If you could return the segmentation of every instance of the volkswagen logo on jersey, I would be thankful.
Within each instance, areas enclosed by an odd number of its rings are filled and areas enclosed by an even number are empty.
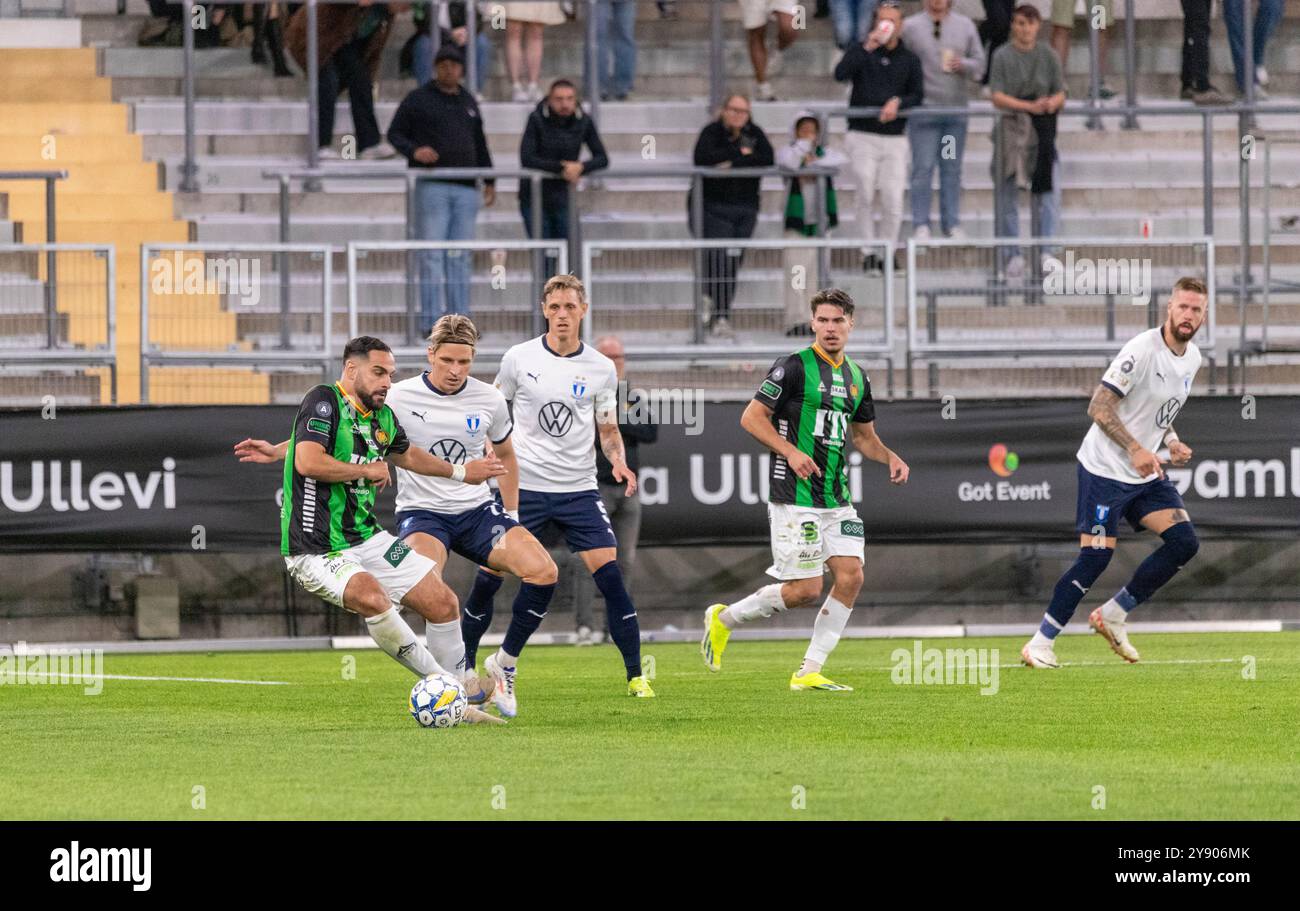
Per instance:
[[[1180,409],[1181,405],[1177,398],[1169,398],[1160,408],[1156,416],[1156,423],[1159,428],[1168,428],[1172,423],[1177,414]]]
[[[572,385],[572,391],[575,399],[581,399],[584,395],[587,388],[587,378],[580,376],[576,376]]]
[[[441,439],[428,448],[430,453],[452,464],[464,464],[467,457],[467,451],[463,444],[456,440],[450,439]]]
[[[542,430],[552,437],[562,437],[567,434],[573,422],[573,413],[567,405],[561,402],[549,402],[540,409],[539,416],[539,424]]]
[[[476,435],[480,432],[481,426],[481,416],[478,414],[471,414],[465,416],[467,432],[471,437]]]

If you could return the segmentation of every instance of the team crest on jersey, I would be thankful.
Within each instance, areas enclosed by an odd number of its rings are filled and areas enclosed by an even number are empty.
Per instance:
[[[383,445],[387,444],[389,440],[388,436],[385,431],[380,428],[376,427],[374,433],[375,440],[378,444]]]
[[[1190,391],[1190,386],[1192,379],[1190,375],[1183,378],[1184,391],[1187,393]]]
[[[472,437],[478,434],[481,430],[482,419],[480,414],[466,414],[465,419],[468,435]]]
[[[575,399],[580,399],[584,397],[587,389],[587,378],[582,376],[575,376],[572,385],[572,392]]]
[[[856,398],[858,395],[858,388],[855,384],[851,384],[849,388],[851,398]]]

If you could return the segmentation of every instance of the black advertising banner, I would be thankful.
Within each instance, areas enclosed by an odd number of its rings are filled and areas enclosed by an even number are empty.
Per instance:
[[[0,551],[138,550],[142,551],[241,550],[278,547],[281,466],[240,464],[231,453],[234,443],[248,435],[276,441],[286,438],[296,409],[286,406],[62,409],[50,420],[39,411],[0,411]],[[882,439],[911,465],[911,480],[904,488],[889,485],[884,466],[850,456],[850,486],[870,541],[1060,541],[1074,538],[1076,451],[1089,425],[1085,398],[1007,401],[901,401],[877,403],[877,427]],[[1176,421],[1179,435],[1195,452],[1187,469],[1169,469],[1202,536],[1293,537],[1300,533],[1300,397],[1193,397]],[[696,403],[676,392],[675,400],[661,399],[659,441],[642,448],[643,543],[653,545],[766,541],[767,454],[738,425],[744,403]],[[381,520],[392,529],[392,488],[381,496]]]

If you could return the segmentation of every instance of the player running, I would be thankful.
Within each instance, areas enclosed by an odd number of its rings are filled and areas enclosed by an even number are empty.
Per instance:
[[[1164,324],[1135,336],[1123,347],[1102,378],[1089,403],[1088,415],[1094,421],[1077,453],[1078,490],[1076,524],[1081,548],[1077,559],[1056,584],[1050,606],[1033,638],[1021,649],[1022,662],[1034,668],[1059,668],[1052,644],[1088,590],[1102,574],[1114,552],[1121,517],[1137,532],[1147,527],[1165,541],[1139,565],[1128,584],[1089,616],[1089,623],[1122,659],[1135,664],[1140,656],[1126,634],[1127,612],[1147,600],[1196,554],[1200,545],[1181,497],[1160,466],[1165,460],[1179,466],[1187,464],[1193,452],[1177,437],[1172,424],[1187,398],[1202,357],[1192,339],[1207,316],[1207,286],[1199,279],[1185,276],[1174,283]],[[1167,445],[1167,460],[1156,452]]]
[[[626,496],[636,492],[636,475],[627,466],[617,419],[617,377],[614,362],[580,340],[580,328],[588,307],[582,282],[571,274],[552,277],[543,288],[542,310],[549,327],[544,335],[510,348],[503,357],[495,385],[513,405],[515,446],[519,465],[519,520],[534,536],[552,522],[563,532],[571,551],[579,554],[605,599],[610,635],[622,654],[630,696],[651,697],[655,695],[641,668],[640,635],[636,612],[616,561],[617,543],[597,487],[593,439],[596,434],[616,480],[626,484]],[[546,603],[539,600],[534,607],[517,598],[503,645],[483,662],[486,671],[496,682],[495,703],[516,709],[516,662],[526,642],[545,616]],[[478,643],[491,622],[494,596],[502,583],[501,576],[481,567],[461,615],[468,667],[474,667]]]
[[[863,581],[864,527],[851,502],[844,445],[847,440],[865,457],[888,466],[891,483],[901,485],[908,481],[909,466],[881,441],[874,426],[874,406],[865,372],[843,354],[853,324],[854,302],[844,290],[826,288],[811,298],[813,345],[777,361],[742,415],[741,426],[777,456],[771,460],[768,510],[773,564],[766,572],[778,580],[731,605],[715,604],[706,609],[701,652],[708,669],[719,672],[729,636],[738,625],[793,608],[814,606],[821,594],[823,571],[829,567],[833,580],[832,592],[821,605],[803,662],[790,678],[790,690],[850,691],[853,687],[835,683],[820,672],[842,634]]]
[[[346,343],[342,376],[333,386],[319,385],[310,390],[301,403],[289,441],[273,447],[263,441],[244,440],[234,448],[243,461],[271,461],[270,453],[285,459],[281,517],[282,551],[288,571],[307,591],[364,617],[368,634],[385,653],[420,677],[456,668],[440,664],[401,617],[397,605],[407,606],[427,617],[436,613],[445,596],[434,562],[381,528],[373,513],[376,493],[389,483],[388,460],[408,474],[451,479],[451,483],[477,485],[506,472],[496,456],[457,465],[414,447],[386,401],[396,367],[390,348],[378,338],[362,336]],[[491,717],[471,708],[466,719],[480,722]]]

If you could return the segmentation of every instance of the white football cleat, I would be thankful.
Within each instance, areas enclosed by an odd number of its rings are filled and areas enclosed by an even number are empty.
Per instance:
[[[1112,616],[1107,618],[1103,613],[1104,606],[1096,609],[1089,615],[1089,626],[1106,640],[1114,652],[1129,663],[1137,663],[1140,659],[1139,653],[1129,640],[1126,631],[1126,621]]]
[[[1038,668],[1055,669],[1061,667],[1054,653],[1053,646],[1049,643],[1045,645],[1036,645],[1032,640],[1022,648],[1021,655],[1022,662],[1032,668]]]
[[[517,710],[517,702],[515,694],[515,685],[516,669],[502,667],[498,661],[497,654],[493,653],[484,663],[485,670],[495,683],[492,699],[494,704],[502,716],[508,718],[516,718]]]

